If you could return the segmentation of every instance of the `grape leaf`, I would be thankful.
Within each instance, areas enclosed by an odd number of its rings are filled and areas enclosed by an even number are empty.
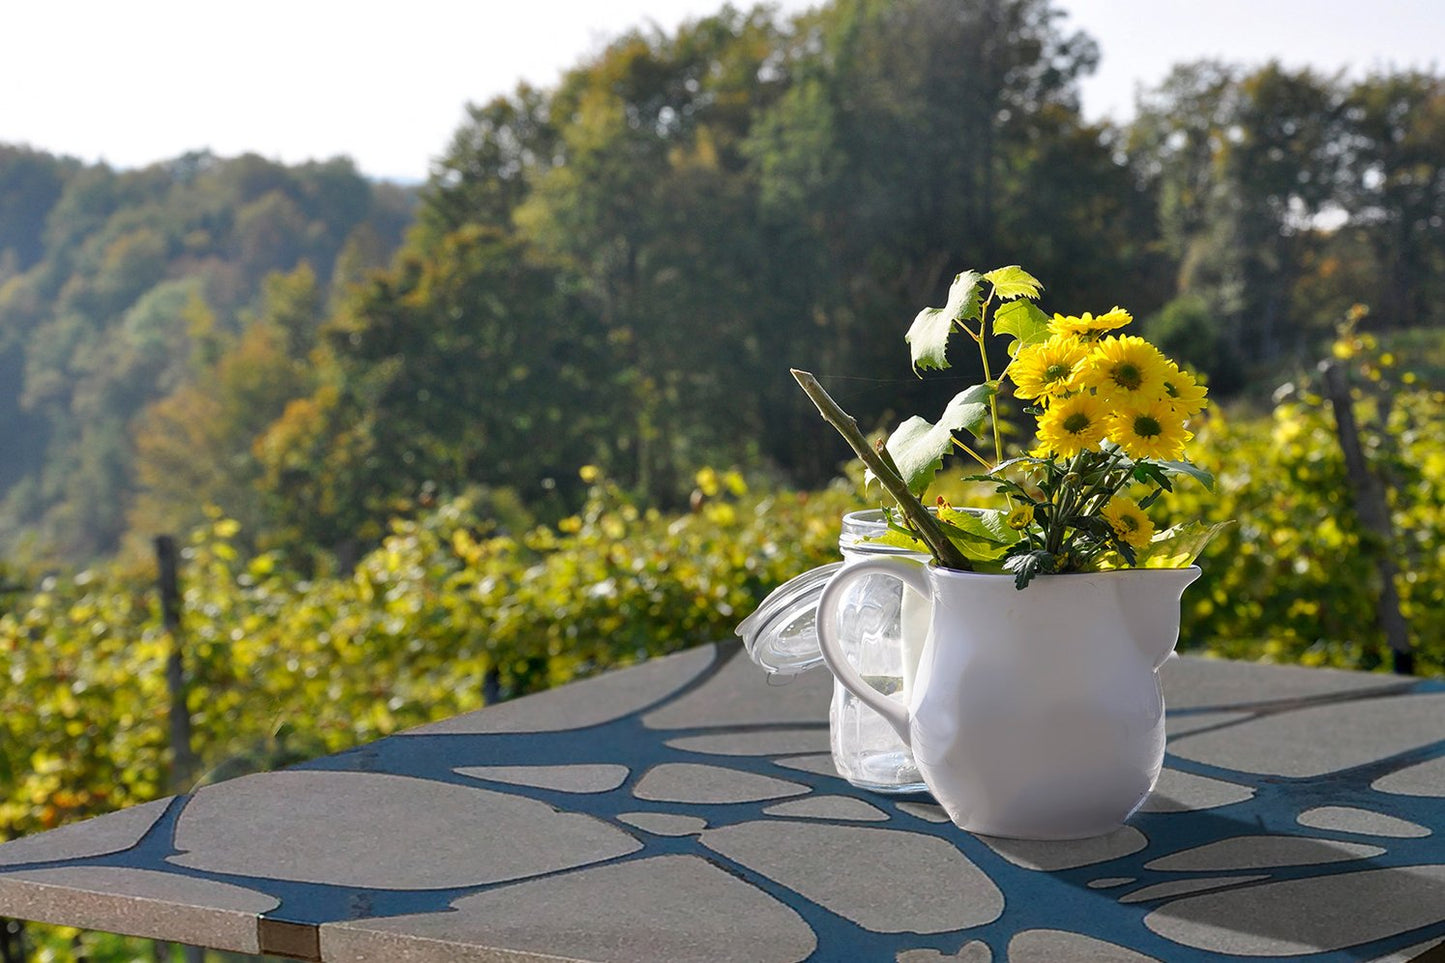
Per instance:
[[[1008,348],[1010,356],[1015,356],[1022,347],[1043,341],[1049,337],[1048,316],[1030,301],[1018,300],[1001,306],[994,315],[993,329],[996,334],[1013,337]]]
[[[963,536],[1005,546],[1014,544],[1022,538],[1022,533],[1010,527],[1007,522],[1009,512],[1002,510],[959,509],[948,507],[939,509],[938,518],[950,529],[955,530]]]
[[[1136,565],[1149,568],[1181,568],[1192,564],[1214,536],[1232,522],[1224,522],[1207,525],[1192,519],[1155,534],[1150,543],[1139,551]]]
[[[905,338],[910,347],[912,365],[916,372],[925,369],[945,369],[949,367],[946,355],[947,342],[955,322],[979,317],[981,298],[979,289],[980,275],[972,271],[966,271],[956,276],[950,288],[947,303],[943,308],[925,307],[915,318]]]
[[[1000,299],[1009,300],[1020,297],[1037,299],[1043,288],[1040,282],[1017,265],[1011,265],[988,272],[983,277],[994,285],[995,292]]]
[[[996,392],[996,382],[988,382],[968,388],[951,400],[936,425],[919,416],[910,417],[891,434],[886,446],[905,482],[913,493],[920,496],[928,487],[942,464],[942,459],[953,447],[952,432],[965,430],[975,434],[989,417],[988,401]]]

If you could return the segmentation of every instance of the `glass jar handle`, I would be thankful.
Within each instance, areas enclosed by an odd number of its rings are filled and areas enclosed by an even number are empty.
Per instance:
[[[906,587],[931,600],[932,589],[925,563],[901,558],[874,558],[847,565],[829,581],[819,598],[816,623],[821,652],[825,662],[837,680],[863,703],[875,711],[896,730],[906,746],[911,744],[909,712],[907,707],[875,690],[851,664],[844,654],[837,628],[837,623],[847,589],[860,579],[870,575],[884,575],[901,580]]]

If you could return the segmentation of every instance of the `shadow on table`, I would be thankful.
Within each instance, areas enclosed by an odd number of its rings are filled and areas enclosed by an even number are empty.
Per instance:
[[[1208,954],[1234,954],[1253,957],[1309,957],[1322,953],[1335,960],[1372,960],[1445,937],[1445,869],[1435,837],[1387,838],[1330,832],[1307,836],[1268,831],[1246,808],[1243,816],[1196,810],[1138,814],[1122,829],[1103,837],[1074,841],[1029,841],[976,837],[1011,865],[1004,886],[1011,899],[1028,900],[1037,884],[1015,874],[1020,870],[1070,884],[1135,911],[1110,915],[1131,931],[1119,942],[1167,960],[1179,958],[1180,945]],[[1097,903],[1074,901],[1084,913]],[[1149,935],[1141,942],[1140,922]]]

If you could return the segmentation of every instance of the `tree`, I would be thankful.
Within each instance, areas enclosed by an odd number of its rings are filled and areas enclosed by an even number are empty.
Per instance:
[[[377,521],[420,500],[475,484],[515,487],[535,499],[553,487],[575,485],[576,467],[608,447],[606,424],[617,415],[614,401],[595,381],[604,344],[588,313],[560,289],[555,270],[529,256],[524,244],[493,229],[467,226],[444,236],[431,259],[404,256],[393,270],[368,280],[322,331],[317,389],[292,403],[255,443],[271,515],[295,540],[329,546],[380,535]]]
[[[1437,305],[1445,294],[1445,203],[1445,79],[1414,71],[1373,76],[1353,86],[1345,103],[1349,181],[1342,202],[1354,225],[1361,229],[1375,255],[1380,285],[1371,298],[1378,323],[1405,327],[1438,323],[1442,315]]]
[[[1128,142],[1135,168],[1147,188],[1158,193],[1161,234],[1178,267],[1178,291],[1191,302],[1172,314],[1177,320],[1195,316],[1201,303],[1211,316],[1217,344],[1203,350],[1221,366],[1210,373],[1225,387],[1242,383],[1245,368],[1299,354],[1319,331],[1295,310],[1295,291],[1316,230],[1316,218],[1336,200],[1340,174],[1340,97],[1337,82],[1305,70],[1292,72],[1273,62],[1248,73],[1218,62],[1206,61],[1176,67],[1160,88],[1144,96]]]
[[[305,263],[290,274],[274,274],[266,280],[262,306],[238,337],[223,340],[216,350],[201,347],[214,335],[215,317],[200,299],[191,302],[185,313],[197,351],[193,356],[194,376],[180,383],[171,393],[147,406],[132,425],[136,495],[127,515],[128,529],[148,551],[149,539],[157,533],[187,531],[204,522],[208,507],[215,505],[240,522],[248,537],[263,539],[268,523],[258,489],[262,471],[254,446],[291,401],[308,395],[317,387],[312,355],[322,311],[321,291],[313,271]]]
[[[1095,65],[1098,50],[1088,36],[1059,29],[1060,12],[1043,0],[910,0],[840,0],[798,21],[778,68],[788,79],[787,91],[755,124],[748,149],[760,179],[760,212],[770,237],[766,288],[784,292],[783,317],[769,320],[792,337],[773,353],[815,364],[825,377],[878,369],[880,359],[897,358],[897,334],[923,303],[940,303],[952,275],[965,264],[995,264],[1023,256],[1048,277],[1057,262],[1034,249],[1038,226],[1059,224],[1058,210],[1028,221],[1028,235],[1018,236],[1042,170],[1033,161],[1063,153],[1060,141],[1085,154],[1072,162],[1089,171],[1111,165],[1100,135],[1079,135],[1077,80]],[[816,480],[835,471],[836,449],[817,435],[816,417],[800,397],[774,400],[767,450],[803,478]],[[869,421],[883,417],[874,385],[838,383],[845,405]],[[888,399],[904,407],[932,407],[939,385],[888,385]],[[1053,194],[1075,208],[1079,197],[1062,188]],[[1078,218],[1091,231],[1099,230],[1099,219]],[[1056,238],[1060,267],[1068,243]],[[1072,276],[1087,277],[1090,269],[1077,267]],[[780,372],[768,376],[786,386]]]

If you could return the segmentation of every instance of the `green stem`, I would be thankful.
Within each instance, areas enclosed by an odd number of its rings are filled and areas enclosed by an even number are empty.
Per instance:
[[[986,346],[986,337],[988,333],[988,313],[994,292],[990,292],[989,296],[982,305],[980,311],[980,330],[976,340],[979,346],[985,382],[993,382]],[[998,414],[997,393],[995,390],[989,397],[990,417],[995,447],[995,464],[1002,462],[1003,456]]]
[[[948,537],[938,522],[912,493],[898,471],[871,446],[858,428],[855,419],[844,411],[826,392],[811,373],[791,368],[792,375],[819,410],[822,417],[840,433],[893,498],[901,512],[941,566],[955,570],[972,571],[972,565]]]
[[[955,445],[977,461],[987,471],[992,470],[992,465],[988,462],[968,445],[961,441],[955,436],[951,438]]]

